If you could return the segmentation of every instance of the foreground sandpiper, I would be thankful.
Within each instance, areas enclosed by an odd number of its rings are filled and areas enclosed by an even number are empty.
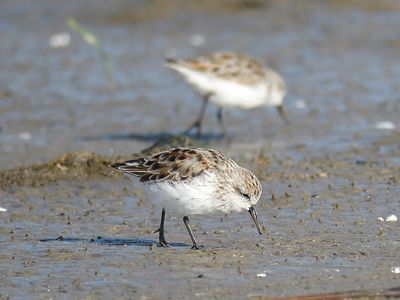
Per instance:
[[[173,148],[166,151],[153,154],[149,156],[114,164],[111,167],[138,178],[140,182],[144,184],[146,194],[162,207],[161,222],[158,230],[160,246],[169,247],[164,235],[165,207],[183,215],[183,221],[189,233],[194,250],[199,248],[189,224],[188,214],[205,214],[215,212],[226,213],[245,210],[249,212],[259,233],[262,234],[261,227],[255,207],[260,198],[262,191],[262,187],[256,176],[250,171],[237,165],[234,161],[216,150],[197,148]]]

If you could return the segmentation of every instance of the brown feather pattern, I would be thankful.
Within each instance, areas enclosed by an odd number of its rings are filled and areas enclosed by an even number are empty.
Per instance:
[[[167,60],[167,63],[171,66],[176,65],[180,65],[192,70],[204,73],[223,79],[240,82],[246,84],[256,84],[264,79],[265,75],[265,69],[262,63],[251,57],[239,53],[223,52],[218,52],[205,56],[195,57],[197,58],[174,60]]]
[[[215,150],[198,148],[174,148],[169,150],[150,155],[150,156],[140,158],[112,165],[112,167],[131,175],[140,177],[140,182],[155,182],[164,181],[169,182],[186,181],[198,176],[208,169],[217,167],[222,168],[224,164],[232,166],[237,166],[235,162],[228,158],[227,158],[221,153]]]

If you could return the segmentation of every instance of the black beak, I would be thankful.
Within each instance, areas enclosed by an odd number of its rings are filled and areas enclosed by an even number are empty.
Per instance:
[[[255,205],[252,205],[249,209],[248,211],[250,214],[253,220],[260,235],[262,234],[262,232],[261,227],[259,222],[257,213],[255,207]]]
[[[279,105],[281,106],[277,106],[277,109],[280,115],[286,124],[286,125],[290,125],[289,118],[288,120],[288,115],[283,105]]]

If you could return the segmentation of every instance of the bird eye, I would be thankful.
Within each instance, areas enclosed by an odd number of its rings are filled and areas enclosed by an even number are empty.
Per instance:
[[[249,200],[250,200],[250,195],[245,193],[242,193],[241,195]]]

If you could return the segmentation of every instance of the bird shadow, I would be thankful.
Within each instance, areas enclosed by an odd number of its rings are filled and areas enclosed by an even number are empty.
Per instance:
[[[135,238],[106,238],[100,237],[90,239],[82,238],[76,238],[60,236],[56,238],[50,238],[38,240],[41,242],[61,242],[72,243],[76,242],[85,243],[92,243],[100,245],[119,246],[137,246],[150,247],[154,245],[161,247],[157,241],[149,239]],[[169,243],[169,246],[173,248],[191,247],[190,245],[183,243]]]

